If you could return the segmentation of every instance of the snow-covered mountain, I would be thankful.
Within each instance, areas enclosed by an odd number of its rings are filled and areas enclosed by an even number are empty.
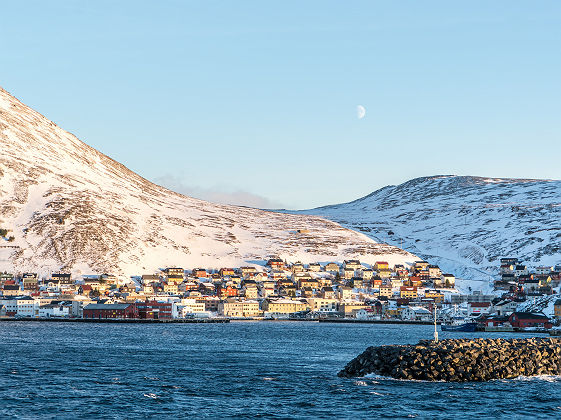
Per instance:
[[[195,266],[216,267],[241,264],[275,255],[291,260],[314,261],[340,260],[353,257],[361,258],[367,262],[382,258],[395,262],[412,261],[415,257],[395,247],[377,243],[366,236],[319,217],[283,214],[241,207],[214,204],[181,195],[149,182],[120,164],[85,144],[43,116],[29,108],[0,88],[0,228],[9,230],[13,240],[0,239],[0,270],[28,270],[46,272],[62,269],[77,272],[111,272],[119,274],[136,274],[167,266]]]
[[[517,257],[531,265],[561,263],[561,181],[522,179],[503,179],[466,176],[433,176],[410,180],[400,185],[385,187],[353,202],[307,210],[301,213],[324,216],[345,226],[363,232],[375,240],[396,245],[440,265],[447,271],[472,279],[489,279],[489,275],[498,273],[499,259],[506,256]]]

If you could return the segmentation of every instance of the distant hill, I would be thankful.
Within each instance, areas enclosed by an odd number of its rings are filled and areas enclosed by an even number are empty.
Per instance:
[[[547,180],[491,178],[447,175],[417,178],[396,186],[387,186],[355,201],[303,211],[298,213],[323,216],[346,227],[360,231],[377,241],[393,244],[441,265],[443,269],[472,279],[488,277],[498,272],[499,258],[507,256],[517,257],[532,265],[561,263],[561,181]]]

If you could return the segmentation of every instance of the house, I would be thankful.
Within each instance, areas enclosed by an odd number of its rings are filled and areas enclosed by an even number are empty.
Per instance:
[[[24,297],[21,297],[15,300],[16,304],[16,315],[23,317],[34,317],[39,315],[39,305],[40,305],[39,301],[27,296]]]
[[[336,275],[338,272],[339,274],[340,269],[339,265],[333,262],[332,262],[325,265],[324,270],[325,271],[331,274]]]
[[[179,267],[171,267],[163,270],[163,271],[167,277],[172,276],[184,277],[185,271],[183,268]]]
[[[326,313],[330,313],[337,312],[338,306],[338,301],[333,298],[311,298],[307,300],[311,310],[315,312]]]
[[[141,276],[141,284],[144,285],[148,285],[155,282],[160,282],[160,277],[156,275],[146,274],[145,274]]]
[[[391,298],[393,295],[393,289],[391,285],[381,285],[379,288],[379,295],[380,297],[384,297]]]
[[[240,267],[239,271],[240,271],[242,277],[245,277],[251,274],[255,274],[257,273],[257,269],[255,267],[251,266],[243,266],[245,267]]]
[[[177,294],[178,292],[178,286],[176,283],[172,282],[168,282],[166,283],[162,283],[163,288],[163,292],[167,294]]]
[[[21,290],[19,285],[11,284],[4,284],[2,291],[2,295],[5,296],[18,296],[21,294]]]
[[[311,272],[320,272],[321,270],[321,265],[318,263],[310,263],[308,266],[308,270]]]
[[[500,274],[514,274],[514,270],[515,266],[512,264],[502,264],[500,267]]]
[[[438,265],[430,265],[428,266],[429,278],[440,278],[441,274],[442,274],[441,270]]]
[[[285,264],[283,260],[279,258],[271,258],[273,259],[269,259],[266,265],[270,267],[271,269],[276,270],[283,270],[285,266]]]
[[[444,294],[437,290],[426,290],[425,293],[425,298],[427,299],[431,299],[436,303],[442,303],[444,300]]]
[[[554,316],[557,320],[561,320],[561,299],[557,299],[554,303]]]
[[[339,312],[343,314],[346,317],[351,317],[356,318],[356,315],[358,311],[367,307],[366,303],[361,301],[346,301],[348,302],[341,303],[339,306]]]
[[[518,277],[522,275],[526,275],[529,274],[529,271],[526,265],[516,265],[514,271],[515,278],[516,277]]]
[[[36,273],[25,273],[22,277],[23,289],[26,290],[37,290],[38,288],[38,278]]]
[[[501,265],[506,264],[518,264],[519,262],[518,258],[509,257],[505,257],[500,259],[500,263]]]
[[[136,305],[138,309],[138,318],[145,319],[172,319],[172,303],[168,302],[161,302],[153,300],[152,301],[146,300],[143,302],[138,302]],[[84,310],[88,309],[86,307]]]
[[[343,265],[343,269],[347,269],[355,271],[355,270],[362,269],[362,266],[359,260],[344,260]]]
[[[136,286],[134,283],[130,282],[122,286],[121,285],[120,292],[125,293],[132,293],[136,292]]]
[[[219,270],[219,274],[221,277],[225,277],[234,276],[235,274],[235,270],[232,268],[222,268]]]
[[[133,319],[138,318],[138,309],[135,303],[119,303],[117,304],[90,304],[83,308],[83,315],[85,319]]]
[[[57,281],[61,284],[70,284],[72,283],[71,274],[67,273],[53,273],[51,276],[52,280]]]
[[[376,261],[374,265],[374,270],[378,272],[383,271],[390,271],[389,264],[388,262],[384,261]]]
[[[371,280],[373,277],[373,271],[372,269],[364,268],[365,269],[361,269],[360,272],[361,277],[365,280]]]
[[[83,284],[85,285],[80,285],[78,288],[78,294],[86,296],[89,296],[90,294],[93,290],[93,288],[89,285]]]
[[[492,312],[493,312],[500,316],[504,316],[509,315],[514,312],[515,312],[518,305],[517,303],[511,300],[506,299],[502,299],[493,304],[492,308]]]
[[[196,278],[207,278],[208,276],[206,269],[200,268],[196,268],[192,270],[192,274],[191,275]]]
[[[213,283],[207,282],[203,282],[199,284],[198,290],[204,295],[214,295],[216,291],[215,285]]]
[[[416,261],[415,260],[413,267],[415,271],[418,271],[425,270],[428,268],[429,264],[428,262],[420,260]]]
[[[247,284],[245,287],[245,298],[248,299],[257,299],[259,296],[259,290],[256,284]]]
[[[355,273],[355,270],[351,268],[343,268],[342,271],[342,276],[345,280],[349,280],[353,278]]]
[[[227,317],[238,318],[247,318],[258,317],[262,315],[262,312],[259,307],[259,302],[252,300],[241,301],[233,300],[227,300],[219,303],[218,307],[218,311],[219,315]]]
[[[303,302],[298,300],[284,299],[266,299],[263,303],[263,309],[266,317],[271,317],[275,318],[280,317],[286,317],[291,314],[304,311],[308,309],[308,305]]]
[[[177,317],[182,318],[197,317],[208,316],[206,309],[205,301],[203,300],[191,298],[184,298],[179,302],[174,304],[176,307]]]
[[[417,288],[416,287],[402,286],[400,288],[400,297],[403,298],[412,299],[416,299],[418,296]]]
[[[540,281],[536,278],[530,278],[532,279],[527,279],[523,284],[524,291],[527,293],[534,292],[538,290],[540,286]]]
[[[338,296],[340,300],[344,300],[351,299],[352,297],[352,288],[345,286],[340,286],[338,291],[339,296]]]
[[[509,317],[509,321],[511,325],[515,328],[523,329],[530,328],[538,328],[549,329],[553,327],[548,317],[542,313],[522,312],[513,312]]]
[[[491,312],[492,307],[490,302],[470,302],[472,303],[468,303],[468,316],[475,317],[479,316],[480,315],[487,314]]]
[[[390,279],[390,283],[393,289],[394,288],[400,288],[398,287],[404,286],[404,280],[398,277],[394,277]]]
[[[481,319],[481,321],[477,320],[481,323],[486,327],[512,327],[509,321],[509,317],[508,316],[500,315],[489,315],[491,316],[486,316]]]
[[[52,304],[43,305],[38,308],[38,316],[41,318],[62,318],[69,317],[71,313],[72,308],[72,304],[67,305],[58,303],[50,303]]]
[[[441,283],[444,287],[448,288],[452,288],[455,287],[455,276],[451,274],[442,274],[440,280],[441,278]]]
[[[540,266],[535,268],[535,273],[538,275],[552,275],[550,274],[554,271],[554,267],[552,266]]]
[[[433,317],[430,311],[426,308],[418,306],[407,306],[401,311],[400,315],[401,319],[405,320],[420,321],[432,321]]]
[[[335,293],[332,287],[323,287],[321,290],[320,296],[325,299],[334,299],[335,297]]]

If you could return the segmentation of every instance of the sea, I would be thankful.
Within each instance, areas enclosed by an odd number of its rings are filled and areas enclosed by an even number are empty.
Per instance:
[[[476,383],[452,383],[397,380],[373,376],[351,379],[337,377],[337,372],[349,361],[371,345],[415,343],[422,339],[432,339],[433,327],[424,325],[342,324],[308,322],[233,322],[226,324],[103,324],[23,322],[0,322],[0,419],[23,418],[91,419],[176,418],[364,419],[371,418],[434,419],[561,418],[561,378],[548,376]],[[521,335],[502,333],[440,333],[440,337],[517,337]]]

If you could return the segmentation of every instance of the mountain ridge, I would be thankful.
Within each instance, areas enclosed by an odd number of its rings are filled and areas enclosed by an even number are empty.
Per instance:
[[[290,215],[243,207],[215,204],[182,195],[150,182],[121,164],[86,144],[0,88],[0,142],[2,149],[0,156],[0,228],[8,228],[16,239],[0,244],[0,269],[5,270],[49,272],[63,270],[78,273],[99,272],[113,272],[117,274],[137,274],[171,265],[216,267],[240,264],[273,256],[294,260],[323,261],[351,258],[375,259],[379,257],[402,262],[413,260],[414,256],[393,246],[377,243],[366,236],[319,217],[300,215]]]

